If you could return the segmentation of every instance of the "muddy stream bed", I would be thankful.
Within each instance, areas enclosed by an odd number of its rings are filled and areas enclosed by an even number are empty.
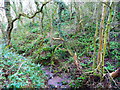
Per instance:
[[[43,72],[44,70],[47,77],[47,83],[46,81],[47,88],[70,88],[69,83],[71,82],[70,75],[67,73],[57,73],[57,74],[52,72],[52,70],[49,70],[49,66],[45,66],[42,68]]]

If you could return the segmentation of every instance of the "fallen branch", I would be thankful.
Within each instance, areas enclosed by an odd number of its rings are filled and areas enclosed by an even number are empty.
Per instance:
[[[64,41],[64,39],[62,38],[54,38],[54,37],[51,39],[55,40],[59,40]]]
[[[119,68],[114,72],[110,73],[106,67],[105,68],[108,73],[110,78],[119,89],[120,89],[116,82],[115,82],[114,78],[119,77],[120,77],[120,68]]]

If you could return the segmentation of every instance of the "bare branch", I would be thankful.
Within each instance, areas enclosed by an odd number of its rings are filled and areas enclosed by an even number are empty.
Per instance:
[[[0,9],[5,9],[5,7],[0,7]]]
[[[34,18],[38,13],[42,12],[44,6],[51,1],[53,0],[50,0],[42,4],[41,8],[39,8],[41,9],[37,11],[31,16],[30,16],[24,13],[19,14],[18,17],[17,17],[11,21],[10,26],[9,28],[9,25],[7,29],[10,29],[6,31],[8,31],[11,32],[13,28],[13,23],[19,19],[20,19],[21,16],[26,17],[30,19]]]
[[[50,0],[42,4],[41,8],[37,11],[31,16],[28,15],[24,13],[19,14],[17,17],[10,22],[8,23],[7,32],[7,38],[8,42],[7,40],[7,45],[10,45],[11,38],[11,34],[13,27],[14,22],[18,20],[18,18],[19,20],[21,16],[31,19],[35,17],[38,13],[42,12],[44,6],[51,1],[53,0]]]

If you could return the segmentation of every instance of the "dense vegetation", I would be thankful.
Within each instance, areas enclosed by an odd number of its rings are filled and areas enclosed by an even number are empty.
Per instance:
[[[87,88],[119,88],[120,78],[119,79],[120,69],[119,71],[120,63],[120,33],[119,28],[120,30],[120,6],[119,2],[72,2],[67,4],[62,1],[56,0],[52,0],[55,2],[50,1],[42,3],[42,4],[38,1],[34,2],[37,8],[36,12],[32,11],[26,14],[22,11],[17,10],[18,7],[14,3],[10,5],[5,2],[5,8],[8,8],[8,11],[6,11],[6,15],[8,22],[8,26],[1,22],[1,28],[0,28],[2,32],[1,36],[0,51],[0,87],[5,88],[65,88],[71,88],[69,87],[78,88],[82,87]],[[10,11],[10,6],[16,14],[13,19],[10,12]],[[113,73],[116,69],[117,75],[114,76]],[[23,7],[21,3],[19,8],[22,10]],[[50,80],[56,83],[56,85],[51,83]],[[11,26],[14,24],[14,27]],[[53,79],[56,78],[56,80]]]

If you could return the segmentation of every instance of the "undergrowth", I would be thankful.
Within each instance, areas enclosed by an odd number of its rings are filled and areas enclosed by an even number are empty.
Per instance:
[[[74,54],[76,52],[79,60],[84,72],[89,72],[90,69],[91,71],[92,69],[92,62],[94,50],[94,42],[95,25],[93,24],[87,25],[82,32],[81,31],[76,33],[68,33],[71,29],[67,26],[64,25],[64,29],[70,29],[67,31],[62,31],[66,38],[66,41],[52,40],[51,39],[49,36],[50,33],[48,31],[46,34],[42,35],[41,36],[40,31],[37,24],[33,25],[31,29],[29,26],[29,24],[28,24],[20,30],[16,32],[18,32],[19,33],[14,33],[13,36],[12,40],[13,50],[11,51],[16,51],[17,53],[22,55],[28,58],[28,57],[31,58],[33,63],[39,63],[45,65],[50,65],[57,66],[55,71],[58,72],[62,70],[64,73],[64,71],[70,73],[72,72],[73,77],[76,73],[77,72],[76,67],[72,67],[72,65],[75,66],[74,63],[73,56],[70,55],[70,53]],[[108,52],[105,57],[105,65],[107,69],[111,72],[115,70],[118,66],[119,68],[119,52],[118,47],[119,49],[119,43],[116,41],[110,41],[110,47]],[[86,73],[85,76],[76,77],[70,84],[71,87],[81,87],[81,86],[85,85],[86,75],[87,77]],[[56,32],[51,36],[55,37],[59,37],[59,33]],[[117,62],[118,63],[117,66],[115,66],[113,65]],[[108,59],[111,62],[109,63],[108,64]],[[97,43],[97,49],[99,45]],[[71,28],[74,29],[74,27]],[[26,31],[24,30],[25,28],[26,30]],[[83,32],[84,30],[84,33],[81,33]],[[98,53],[98,52],[99,51],[95,52]],[[69,24],[68,21],[67,23]],[[19,39],[19,43],[18,41]],[[89,68],[89,70],[87,69]]]
[[[27,59],[24,57],[18,54],[11,52],[12,51],[6,48],[4,46],[1,51],[3,51],[0,54],[0,87],[3,88],[41,88],[45,86],[44,84],[46,76],[45,75],[43,70],[42,72],[42,66],[39,64],[32,63],[32,60],[28,59]]]

